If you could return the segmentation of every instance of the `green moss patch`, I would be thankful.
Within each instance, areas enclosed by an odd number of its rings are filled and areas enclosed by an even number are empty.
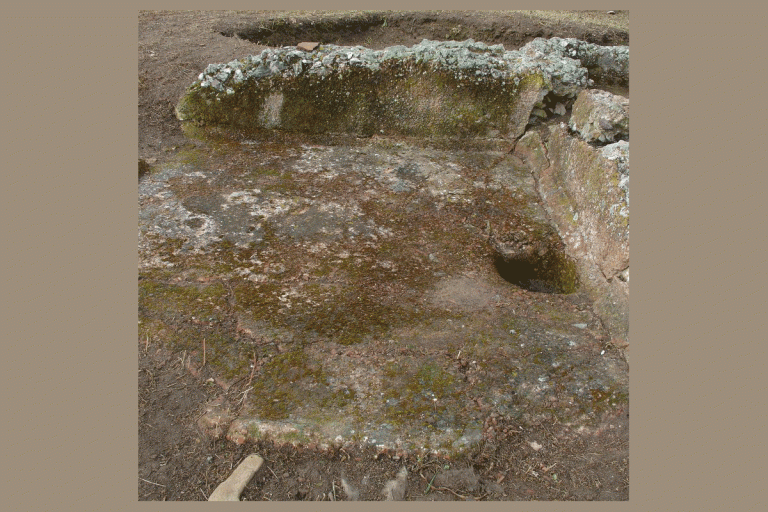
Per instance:
[[[250,410],[261,419],[272,420],[280,420],[288,418],[290,414],[298,408],[313,409],[316,414],[319,407],[335,404],[343,405],[355,397],[347,395],[330,392],[322,368],[318,363],[311,360],[301,347],[290,351],[275,355],[262,368],[253,383],[253,391]],[[306,390],[312,388],[311,392]]]
[[[397,372],[390,368],[384,370],[384,374],[388,379],[386,388],[384,392],[385,405],[384,412],[386,419],[396,425],[425,424],[434,426],[442,418],[455,417],[461,407],[455,402],[460,398],[461,390],[459,385],[460,379],[435,363],[425,363],[420,366],[408,369],[400,368]]]
[[[144,278],[139,281],[139,310],[149,316],[159,315],[166,318],[176,317],[193,318],[203,321],[211,321],[222,320],[223,316],[221,305],[225,303],[226,289],[220,282],[203,286],[193,285],[170,284],[150,278]]]

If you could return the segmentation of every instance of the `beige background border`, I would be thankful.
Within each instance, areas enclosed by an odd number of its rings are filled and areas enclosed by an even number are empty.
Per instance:
[[[137,501],[136,294],[137,10],[141,8],[206,8],[212,3],[187,2],[128,5],[106,9],[81,2],[25,5],[6,10],[3,50],[4,169],[3,206],[5,276],[3,290],[5,447],[4,489],[18,509],[145,509]],[[630,502],[600,504],[526,503],[524,509],[623,509],[746,510],[762,493],[765,476],[763,431],[755,421],[765,403],[758,366],[765,357],[764,256],[758,247],[765,246],[763,131],[766,115],[761,76],[764,66],[764,13],[729,1],[716,11],[694,4],[694,8],[638,1],[631,11],[633,131],[632,429]],[[272,8],[372,9],[507,8],[519,6],[497,2],[400,2],[272,3]],[[238,2],[226,8],[267,8],[268,4]],[[574,8],[573,2],[549,2],[540,8]],[[617,9],[624,6],[591,1],[590,8]],[[441,505],[441,509],[466,509],[466,504]],[[310,508],[296,504],[270,506],[264,508]],[[495,503],[493,509],[508,509],[508,503]]]

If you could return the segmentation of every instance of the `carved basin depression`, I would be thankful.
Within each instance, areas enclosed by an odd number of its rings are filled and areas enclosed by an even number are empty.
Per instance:
[[[205,68],[175,109],[191,142],[176,161],[147,172],[139,181],[139,336],[160,340],[179,351],[192,370],[210,372],[229,398],[210,405],[200,425],[235,442],[266,437],[285,442],[331,444],[364,443],[406,451],[460,452],[482,439],[484,420],[493,412],[518,425],[554,421],[588,429],[629,403],[627,354],[610,341],[628,338],[628,123],[616,112],[589,106],[587,92],[605,84],[628,84],[628,47],[607,47],[557,38],[536,40],[515,52],[477,42],[432,42],[381,50],[320,44],[310,51],[286,47]]]

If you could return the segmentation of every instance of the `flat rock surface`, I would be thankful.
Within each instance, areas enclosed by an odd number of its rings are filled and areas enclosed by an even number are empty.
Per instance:
[[[579,294],[554,294],[527,290],[503,279],[494,265],[488,234],[507,231],[535,235],[548,224],[528,170],[505,152],[431,149],[388,139],[372,139],[347,145],[296,144],[271,138],[229,140],[212,149],[197,148],[141,179],[139,186],[139,292],[141,329],[188,353],[193,365],[205,363],[231,384],[246,381],[238,417],[231,425],[227,436],[238,442],[268,436],[286,441],[331,444],[368,443],[382,448],[457,453],[481,440],[484,414],[492,411],[522,424],[547,420],[578,426],[593,424],[601,415],[627,406],[628,384],[626,365],[618,352],[603,349],[600,330],[588,305]],[[582,322],[593,328],[574,328]]]

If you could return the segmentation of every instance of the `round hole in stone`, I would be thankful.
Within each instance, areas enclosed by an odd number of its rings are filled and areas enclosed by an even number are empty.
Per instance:
[[[501,277],[509,283],[529,291],[554,294],[559,293],[570,293],[575,291],[575,284],[568,283],[558,274],[557,269],[553,269],[549,261],[542,260],[518,258],[514,259],[506,259],[497,253],[494,257],[494,266]]]

